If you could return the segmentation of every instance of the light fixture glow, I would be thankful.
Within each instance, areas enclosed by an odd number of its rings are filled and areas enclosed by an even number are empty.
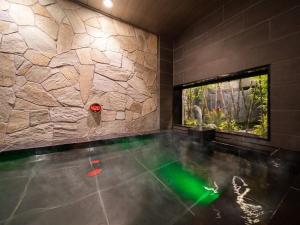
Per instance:
[[[111,8],[113,7],[113,3],[112,0],[103,0],[103,3],[106,7]]]

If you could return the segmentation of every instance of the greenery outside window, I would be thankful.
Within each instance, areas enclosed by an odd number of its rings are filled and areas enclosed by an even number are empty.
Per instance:
[[[193,127],[199,126],[205,128],[213,128],[222,132],[226,132],[244,134],[264,138],[268,138],[269,134],[269,77],[268,70],[257,70],[254,75],[248,72],[245,72],[236,76],[231,76],[224,79],[220,79],[202,84],[200,83],[191,87],[184,87],[182,90],[182,125]]]

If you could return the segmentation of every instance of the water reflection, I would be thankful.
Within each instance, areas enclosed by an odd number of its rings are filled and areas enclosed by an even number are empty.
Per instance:
[[[173,163],[157,171],[157,174],[160,179],[184,200],[189,200],[198,204],[206,205],[210,204],[220,197],[218,190],[218,186],[214,181],[214,187],[210,186],[208,182],[202,177],[190,171],[181,164],[179,163]]]
[[[145,221],[150,221],[150,224],[195,225],[230,224],[238,225],[266,224],[282,198],[285,194],[293,177],[288,162],[280,158],[266,157],[252,151],[227,148],[220,144],[202,145],[187,136],[182,136],[175,133],[166,133],[166,134],[109,141],[102,143],[90,143],[88,148],[76,151],[53,152],[52,154],[36,155],[18,154],[13,157],[0,157],[0,173],[2,181],[0,187],[6,187],[6,192],[2,191],[5,203],[13,199],[5,197],[18,186],[13,178],[18,177],[18,181],[31,175],[31,170],[37,171],[34,179],[39,179],[30,186],[31,194],[27,196],[28,205],[23,206],[25,211],[40,207],[47,207],[61,204],[59,196],[63,193],[68,197],[67,202],[72,202],[82,196],[82,192],[89,193],[95,191],[95,185],[94,178],[87,178],[86,173],[91,169],[89,160],[100,160],[103,164],[103,172],[98,176],[100,190],[106,195],[104,201],[113,219],[118,218],[122,223],[113,224],[146,224]],[[19,193],[12,193],[13,196],[19,196]],[[80,210],[87,208],[83,206]]]
[[[259,223],[261,217],[264,213],[263,208],[261,205],[257,205],[249,203],[250,199],[246,197],[247,195],[251,190],[248,185],[242,178],[237,176],[233,176],[232,181],[234,192],[237,196],[236,202],[240,207],[244,214],[244,216],[242,216],[245,220],[245,224],[247,225]]]

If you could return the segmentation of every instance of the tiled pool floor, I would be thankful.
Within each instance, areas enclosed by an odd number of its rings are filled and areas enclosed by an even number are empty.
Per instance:
[[[109,144],[90,144],[84,148],[77,145],[73,145],[74,150],[37,155],[28,154],[0,155],[0,225],[205,225],[224,224],[228,225],[251,224],[269,224],[272,216],[288,192],[298,171],[296,167],[277,158],[235,150],[235,155],[217,145],[204,147],[173,134],[166,134],[144,138],[132,138]],[[103,172],[93,177],[86,176],[88,172],[95,168],[101,168]],[[93,164],[92,160],[100,160],[100,163]],[[297,191],[297,187],[292,190]]]

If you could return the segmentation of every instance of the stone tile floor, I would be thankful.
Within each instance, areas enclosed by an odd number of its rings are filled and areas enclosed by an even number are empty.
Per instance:
[[[84,144],[54,147],[49,151],[40,149],[36,150],[0,154],[0,225],[145,225],[169,225],[260,224],[289,225],[300,224],[296,214],[299,210],[300,195],[299,188],[299,169],[296,163],[287,161],[277,157],[245,150],[231,149],[220,145],[214,144],[203,146],[177,134],[171,133],[166,133],[161,135],[152,135],[143,137],[122,139],[109,142],[96,142]],[[90,178],[86,174],[95,167],[103,169],[101,174]],[[95,165],[90,162],[95,159],[101,159],[100,163]],[[35,154],[38,152],[47,152],[47,154]]]

